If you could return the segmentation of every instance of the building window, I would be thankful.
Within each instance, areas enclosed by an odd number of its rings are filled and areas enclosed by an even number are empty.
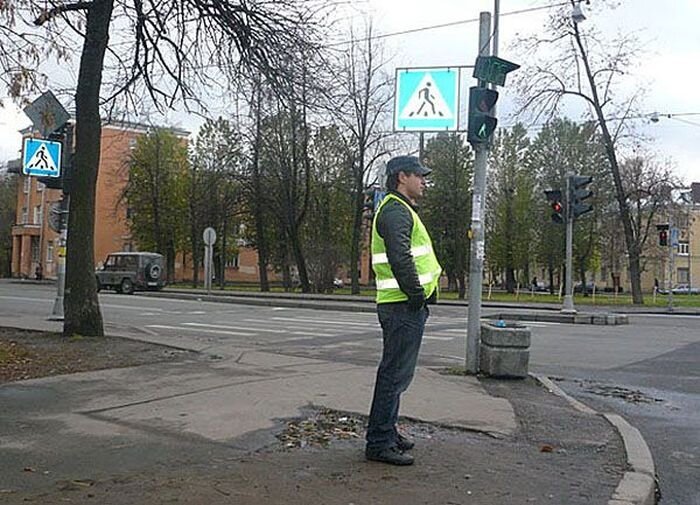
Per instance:
[[[20,224],[27,224],[28,220],[28,211],[27,207],[22,207],[21,216],[21,220]]]
[[[685,284],[689,283],[689,272],[688,268],[678,268],[677,271],[677,283],[680,284]]]
[[[42,222],[41,216],[42,218],[41,206],[39,205],[34,207],[33,222],[33,224],[41,224]]]
[[[133,208],[129,207],[127,207],[126,212],[126,219],[132,219],[134,215]]]
[[[125,242],[123,245],[123,249],[121,249],[125,252],[132,252],[134,251],[133,244],[130,242]]]
[[[23,190],[25,194],[28,194],[30,190],[31,186],[31,177],[28,176],[24,178],[24,183]]]
[[[54,254],[54,242],[50,240],[47,243],[47,252],[46,261],[47,263],[51,263],[53,262]]]
[[[240,267],[240,254],[236,253],[227,261],[226,265],[227,269],[229,267],[237,269]]]
[[[40,262],[40,258],[39,237],[31,237],[31,254],[32,262]]]
[[[689,254],[689,242],[685,241],[687,242],[679,242],[678,247],[678,255],[684,256],[688,256]]]

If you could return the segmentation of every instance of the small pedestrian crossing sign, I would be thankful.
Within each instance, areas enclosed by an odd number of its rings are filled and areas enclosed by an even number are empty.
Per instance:
[[[459,78],[459,68],[437,68],[433,69],[397,69],[396,78],[394,121],[394,131],[442,131],[458,129]]]
[[[31,176],[61,177],[61,152],[62,144],[59,142],[40,139],[35,139],[27,138],[24,142],[23,169],[23,174]]]

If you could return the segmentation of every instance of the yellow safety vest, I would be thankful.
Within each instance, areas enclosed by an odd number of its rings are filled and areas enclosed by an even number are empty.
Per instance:
[[[399,302],[408,300],[408,296],[400,289],[387,258],[385,242],[377,230],[377,219],[383,208],[390,200],[395,200],[406,206],[413,219],[413,225],[411,233],[411,251],[419,281],[424,290],[426,300],[437,290],[442,269],[435,255],[430,237],[424,225],[417,214],[410,205],[390,192],[381,202],[375,214],[372,227],[372,238],[371,242],[372,264],[376,281],[376,300],[377,304]]]

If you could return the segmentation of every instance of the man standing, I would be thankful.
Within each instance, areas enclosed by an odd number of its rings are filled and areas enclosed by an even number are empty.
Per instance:
[[[434,253],[430,236],[416,212],[417,201],[422,197],[425,187],[425,177],[432,171],[421,164],[418,158],[410,156],[397,156],[387,163],[387,187],[389,192],[376,210],[372,228],[371,252],[376,284],[377,311],[383,334],[383,352],[377,375],[367,431],[365,455],[367,459],[397,465],[411,465],[414,458],[406,453],[415,444],[397,431],[400,396],[408,387],[413,377],[426,321],[429,314],[427,304],[436,302],[439,278],[442,270]]]

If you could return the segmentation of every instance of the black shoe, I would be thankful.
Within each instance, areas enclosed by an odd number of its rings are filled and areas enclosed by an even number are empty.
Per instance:
[[[414,441],[406,437],[399,433],[398,436],[396,445],[399,450],[403,452],[412,450],[415,445]]]
[[[412,465],[414,462],[414,458],[407,454],[402,453],[397,447],[390,447],[382,449],[366,449],[365,454],[367,460],[380,462],[402,466]]]

